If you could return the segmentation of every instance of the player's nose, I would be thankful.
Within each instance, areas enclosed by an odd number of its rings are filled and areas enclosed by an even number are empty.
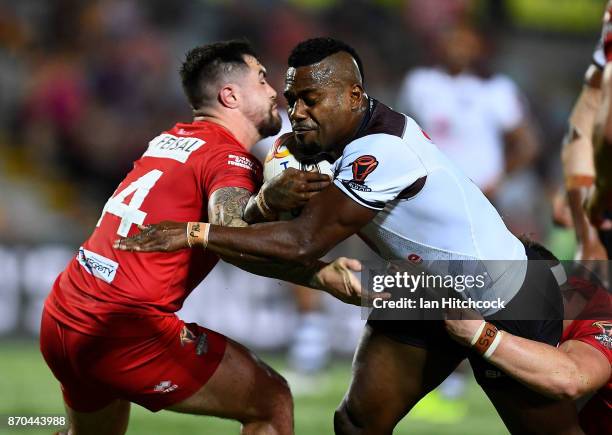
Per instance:
[[[292,122],[292,124],[302,121],[307,118],[307,114],[305,108],[305,107],[301,100],[299,100],[294,103],[293,109],[290,113],[290,119]]]
[[[276,100],[278,95],[278,94],[274,88],[268,84],[268,92],[272,100]]]

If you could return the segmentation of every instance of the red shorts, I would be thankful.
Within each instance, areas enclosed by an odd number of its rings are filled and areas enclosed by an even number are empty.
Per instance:
[[[124,399],[138,404],[154,412],[185,400],[199,390],[215,372],[223,357],[227,339],[222,335],[193,323],[187,324],[175,316],[159,317],[129,317],[129,328],[134,333],[119,337],[102,337],[83,334],[67,327],[55,320],[44,310],[42,320],[40,341],[41,351],[52,372],[60,382],[65,402],[71,408],[79,412],[93,412],[106,406],[116,399]]]

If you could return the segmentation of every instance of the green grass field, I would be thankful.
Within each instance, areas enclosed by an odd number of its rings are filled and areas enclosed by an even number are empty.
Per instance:
[[[5,423],[7,415],[63,415],[63,407],[58,383],[48,369],[39,353],[36,342],[0,341],[0,415],[4,421],[0,422],[0,434],[51,434],[51,429],[8,429]],[[458,435],[491,435],[507,433],[492,406],[472,379],[465,401],[457,405],[447,402],[441,403],[429,398],[425,399],[425,406],[421,406],[410,416],[404,419],[396,430],[395,434]],[[295,393],[296,434],[301,435],[321,435],[333,433],[332,420],[333,411],[344,395],[350,376],[350,361],[337,361],[326,373],[310,383],[310,393]],[[138,406],[133,406],[128,433],[132,435],[191,434],[237,434],[240,428],[238,424],[214,418],[178,414],[164,411],[154,414]],[[282,373],[284,366],[282,356],[263,358]]]

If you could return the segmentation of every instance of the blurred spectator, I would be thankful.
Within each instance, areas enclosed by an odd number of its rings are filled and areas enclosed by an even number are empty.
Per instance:
[[[533,204],[541,200],[537,195],[530,197],[525,193],[535,191],[529,186],[535,183],[529,172],[537,154],[539,145],[525,101],[514,82],[507,76],[489,73],[487,66],[490,39],[483,36],[477,29],[464,23],[451,26],[439,33],[432,48],[439,58],[438,66],[417,68],[406,75],[397,104],[398,108],[416,118],[434,141],[447,155],[498,207],[510,226],[517,232],[537,232],[537,227],[532,227],[525,223],[525,214],[513,215],[519,204]],[[506,181],[514,175],[512,185]],[[522,206],[521,210],[533,208]],[[522,193],[517,196],[517,189]]]

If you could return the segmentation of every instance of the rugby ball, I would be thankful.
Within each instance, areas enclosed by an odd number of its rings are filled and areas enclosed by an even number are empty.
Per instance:
[[[302,158],[301,161],[290,151],[288,145],[293,135],[292,133],[286,133],[276,140],[266,157],[264,163],[264,182],[269,180],[280,174],[285,170],[289,168],[294,168],[304,171],[319,172],[328,175],[333,178],[332,164],[325,160],[310,159]]]
[[[333,180],[333,165],[328,161],[310,157],[303,157],[299,159],[296,156],[290,149],[294,143],[290,140],[294,137],[292,133],[286,133],[277,139],[268,153],[265,159],[263,173],[264,182],[268,181],[280,174],[285,170],[289,168],[293,168],[304,171],[318,172],[329,175]],[[293,210],[289,213],[282,213],[280,217],[283,221],[298,216],[300,210]]]

